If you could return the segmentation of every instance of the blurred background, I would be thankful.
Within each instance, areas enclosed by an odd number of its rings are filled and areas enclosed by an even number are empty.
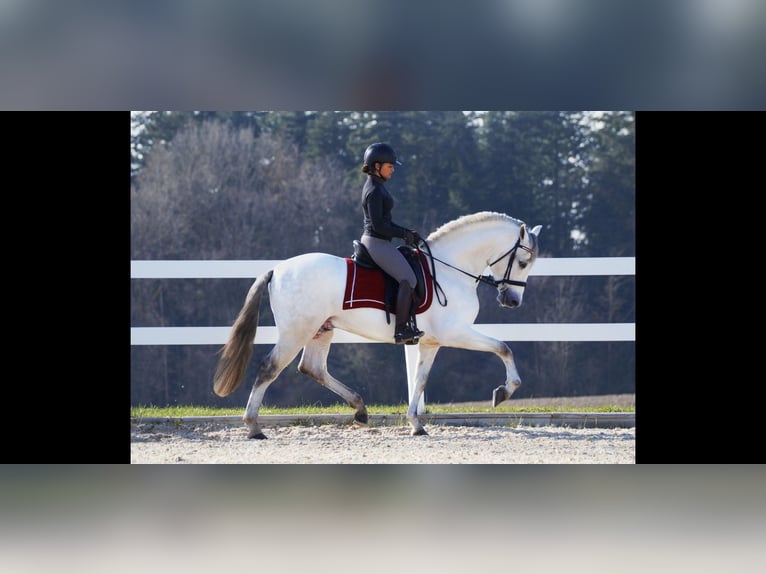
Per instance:
[[[603,0],[490,0],[478,3],[461,0],[451,3],[391,1],[384,5],[366,0],[328,0],[319,5],[303,0],[223,0],[117,0],[105,1],[1,0],[0,7],[0,105],[2,109],[172,110],[439,109],[535,109],[539,110],[624,109],[763,109],[766,79],[762,56],[766,51],[766,4],[759,0],[694,0],[626,2]]]
[[[0,564],[6,572],[82,574],[183,571],[191,574],[244,569],[329,573],[345,568],[376,573],[409,568],[455,574],[474,571],[549,570],[594,574],[662,572],[708,574],[724,571],[748,574],[762,571],[766,530],[763,519],[766,501],[762,468],[688,465],[668,466],[430,466],[370,466],[150,467],[140,465],[128,467],[51,468],[47,466],[0,472]]]

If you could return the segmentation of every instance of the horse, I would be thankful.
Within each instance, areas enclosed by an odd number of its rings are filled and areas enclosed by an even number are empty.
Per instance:
[[[375,341],[394,344],[394,328],[380,308],[362,307],[344,309],[343,300],[351,263],[348,259],[325,253],[313,252],[286,259],[255,279],[233,324],[227,341],[221,349],[213,380],[213,390],[220,398],[229,395],[240,386],[252,356],[262,297],[267,290],[278,334],[278,341],[260,362],[243,418],[250,439],[266,439],[257,417],[267,388],[302,349],[298,370],[339,396],[355,410],[352,425],[364,427],[368,425],[368,414],[362,397],[330,374],[327,369],[327,360],[335,328]],[[472,326],[479,312],[477,285],[481,282],[497,287],[497,301],[501,307],[518,308],[522,303],[527,277],[537,257],[540,225],[530,228],[522,221],[499,212],[484,211],[460,217],[444,224],[428,235],[421,243],[427,253],[428,270],[438,302],[417,316],[423,335],[417,342],[413,389],[406,416],[413,436],[428,435],[418,416],[418,405],[438,351],[442,346],[493,353],[503,361],[506,371],[505,382],[493,390],[493,408],[510,397],[522,385],[511,350],[506,343],[476,331]],[[491,274],[481,275],[488,267]]]

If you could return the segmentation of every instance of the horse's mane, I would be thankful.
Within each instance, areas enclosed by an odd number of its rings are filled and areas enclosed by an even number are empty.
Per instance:
[[[465,215],[442,225],[429,235],[428,241],[437,240],[444,236],[464,227],[472,226],[476,224],[491,221],[502,221],[514,223],[520,227],[524,222],[503,213],[486,211]]]

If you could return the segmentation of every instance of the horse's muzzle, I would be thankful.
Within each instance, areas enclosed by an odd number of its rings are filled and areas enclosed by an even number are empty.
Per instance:
[[[521,297],[517,296],[508,289],[504,289],[506,290],[499,291],[496,299],[501,306],[511,308],[518,308],[521,304]]]

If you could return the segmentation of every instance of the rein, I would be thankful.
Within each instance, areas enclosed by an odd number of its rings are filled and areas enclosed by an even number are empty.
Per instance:
[[[477,282],[481,282],[496,288],[504,284],[526,287],[526,282],[513,280],[509,279],[513,262],[515,258],[516,252],[519,248],[531,253],[531,249],[520,244],[520,238],[517,238],[515,245],[492,262],[487,265],[490,267],[500,261],[507,256],[511,256],[510,257],[502,279],[496,280],[492,275],[474,275],[463,270],[433,256],[430,247],[425,239],[420,238],[431,261],[432,275],[438,301],[443,306],[447,306],[447,298],[436,278],[435,260],[472,278]],[[439,291],[444,298],[444,302],[442,302]]]

